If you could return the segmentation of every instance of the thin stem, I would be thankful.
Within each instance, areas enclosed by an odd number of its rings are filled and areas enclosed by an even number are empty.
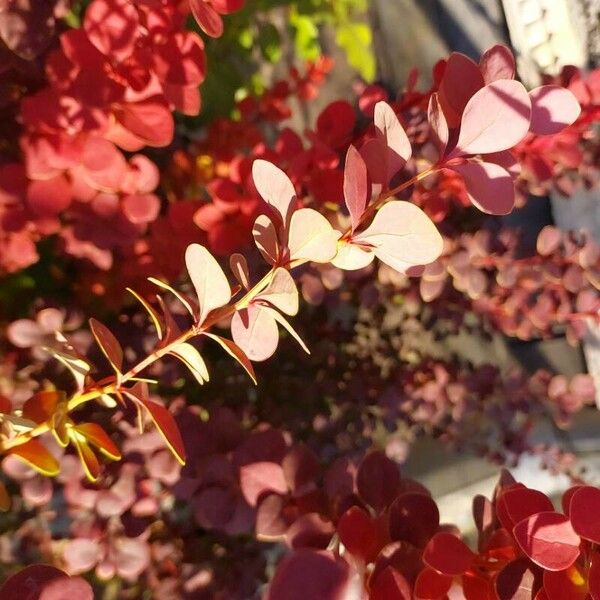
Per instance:
[[[186,342],[193,337],[200,335],[210,329],[218,322],[232,315],[237,311],[248,306],[254,298],[268,286],[274,276],[275,268],[272,268],[249,290],[240,299],[214,311],[201,325],[195,324],[188,330],[164,346],[155,350],[125,373],[111,376],[105,384],[91,388],[81,393],[76,393],[69,401],[67,405],[67,412],[71,412],[82,405],[99,397],[116,393],[121,389],[122,385],[138,376],[141,372],[166,355],[177,345]],[[368,206],[361,217],[359,225],[365,224],[374,212],[390,198],[400,193],[414,184],[437,171],[437,167],[431,167],[404,183],[382,194],[378,199]],[[0,441],[0,452],[11,449],[51,430],[51,421],[38,424],[34,429],[9,439]],[[289,269],[295,268],[308,261],[290,262],[282,266]],[[346,239],[353,233],[350,227],[343,234],[341,239]]]

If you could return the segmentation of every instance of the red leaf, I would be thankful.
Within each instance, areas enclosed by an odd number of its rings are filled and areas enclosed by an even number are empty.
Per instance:
[[[448,58],[439,88],[439,100],[449,127],[453,129],[459,126],[462,114],[471,97],[484,86],[484,80],[478,65],[468,57],[461,53],[453,52]]]
[[[581,112],[581,107],[572,92],[558,85],[546,85],[534,89],[529,92],[532,105],[530,132],[539,135],[550,135],[558,133],[563,129],[576,121]]]
[[[102,427],[95,423],[83,423],[75,426],[75,430],[82,435],[92,444],[97,447],[100,451],[113,460],[120,460],[121,456],[121,453],[113,441]]]
[[[502,44],[497,44],[486,51],[482,56],[480,60],[479,67],[483,76],[486,85],[500,79],[513,79],[515,74],[515,60],[512,51],[506,46]]]
[[[350,145],[347,152],[344,174],[344,194],[346,205],[349,211],[353,230],[357,227],[368,202],[368,177],[366,165],[361,155],[353,145]]]
[[[153,97],[142,101],[121,105],[116,115],[119,122],[124,128],[145,142],[146,145],[154,147],[163,147],[169,145],[173,139],[174,129],[174,121],[170,110],[164,102]]]
[[[269,312],[251,303],[248,308],[235,312],[231,322],[231,332],[234,341],[252,361],[259,362],[266,360],[274,354],[278,345],[279,337],[276,321]]]
[[[317,119],[317,132],[320,138],[324,141],[326,145],[335,150],[339,149],[350,141],[356,121],[356,117],[354,109],[347,101],[339,100],[331,103],[320,113]]]
[[[41,593],[46,585],[55,580],[65,577],[67,575],[62,571],[49,565],[38,564],[28,566],[14,574],[6,580],[0,589],[0,595],[3,600],[38,600]]]
[[[65,401],[65,393],[53,390],[44,390],[36,393],[24,403],[22,410],[22,416],[38,424],[48,421],[55,413],[59,402]]]
[[[400,474],[398,466],[392,461],[381,451],[375,451],[370,453],[362,460],[357,473],[356,480],[357,489],[362,499],[376,510],[379,511],[391,503],[396,496],[400,483]]]
[[[376,524],[372,518],[362,509],[354,505],[342,515],[337,525],[337,531],[341,541],[350,554],[358,558],[366,564],[372,562],[376,556],[381,544],[378,533]]]
[[[86,440],[71,429],[69,433],[71,439],[76,448],[77,452],[86,475],[90,481],[95,482],[99,477],[101,470],[101,466],[95,454],[89,446]]]
[[[600,553],[597,551],[591,554],[591,565],[588,574],[588,582],[589,592],[593,600],[600,600]]]
[[[449,533],[441,532],[435,535],[429,542],[425,548],[423,554],[423,561],[430,567],[443,574],[453,576],[461,575],[470,568],[475,555],[466,545],[461,539]]]
[[[282,466],[287,484],[290,490],[297,495],[304,493],[308,490],[314,489],[320,472],[319,460],[313,451],[303,444],[297,444],[288,451],[282,462]]]
[[[256,506],[260,496],[266,492],[273,492],[284,494],[287,492],[287,485],[283,473],[282,467],[276,463],[263,461],[245,465],[240,468],[240,487],[246,501],[252,506]]]
[[[429,496],[424,494],[410,492],[401,495],[390,505],[389,516],[389,527],[391,539],[395,541],[407,541],[418,547],[424,547],[439,528],[439,510],[434,500]]]
[[[38,471],[42,474],[48,476],[54,476],[58,474],[60,469],[59,463],[53,455],[36,439],[32,439],[9,450],[9,454],[16,456]]]
[[[583,538],[597,544],[600,544],[600,489],[590,486],[584,486],[576,490],[571,499],[569,506],[569,514],[574,531]]]
[[[208,35],[212,37],[217,38],[221,36],[223,32],[223,23],[221,18],[214,8],[204,0],[190,0],[190,5],[192,13],[201,29]]]
[[[509,563],[499,572],[495,582],[495,590],[499,600],[531,600],[534,591],[540,584],[536,585],[536,574],[532,569],[531,563],[526,558],[520,558]]]
[[[45,585],[41,594],[38,600],[66,600],[70,599],[85,600],[94,600],[94,593],[92,588],[89,583],[80,577],[70,577],[66,575],[62,577],[54,579]]]
[[[206,332],[203,334],[214,340],[221,345],[222,348],[231,356],[236,359],[239,364],[244,368],[254,383],[257,383],[256,375],[252,365],[245,353],[233,342],[230,340]]]
[[[122,371],[123,361],[123,351],[119,342],[108,328],[92,317],[89,321],[89,325],[98,345],[116,372],[119,373]]]
[[[544,494],[536,490],[525,488],[517,488],[507,490],[498,497],[497,504],[502,504],[502,510],[497,509],[499,518],[504,528],[508,531],[512,531],[515,525],[524,519],[541,512],[550,512],[554,510],[553,505],[549,498]]]
[[[515,194],[513,181],[509,173],[502,167],[494,163],[470,160],[462,164],[451,166],[452,170],[458,172],[463,178],[469,199],[481,211],[490,214],[501,215],[508,214],[514,208],[514,198]]]
[[[548,600],[585,600],[589,597],[585,578],[581,572],[574,566],[565,570],[557,571],[544,571],[543,576],[543,586]]]
[[[350,571],[348,563],[340,559],[336,559],[331,552],[301,549],[288,555],[280,562],[267,592],[266,600],[344,600],[350,581]]]
[[[279,494],[267,494],[259,503],[257,508],[255,529],[258,539],[262,541],[272,541],[282,538],[289,526],[283,514],[285,504],[284,500]]]
[[[531,101],[524,86],[519,82],[512,80],[499,80],[486,86],[477,92],[468,102],[462,116],[459,136],[456,148],[452,151],[451,156],[493,153],[511,148],[523,139],[529,130],[531,115]]]
[[[413,598],[410,586],[404,577],[396,570],[392,567],[388,566],[379,574],[371,585],[369,600],[389,600],[393,598],[395,600],[410,600]]]
[[[99,191],[114,192],[119,191],[127,172],[127,164],[121,152],[110,142],[101,138],[94,137],[88,139],[84,147],[81,161],[83,168],[83,174],[87,183]]]
[[[415,583],[415,587],[414,591],[416,600],[438,600],[446,595],[450,588],[452,583],[452,577],[447,575],[443,575],[432,569],[426,568],[420,572]]]
[[[29,206],[36,216],[41,217],[53,217],[60,214],[69,207],[73,199],[72,189],[70,184],[64,175],[57,175],[59,176],[47,180],[31,181],[28,187],[27,194],[27,201]]]
[[[514,536],[521,548],[530,559],[543,568],[550,571],[558,571],[566,569],[573,564],[580,554],[580,538],[574,531],[568,518],[564,515],[554,512],[543,512],[527,518],[517,524],[513,531]]]
[[[92,2],[86,11],[83,26],[89,40],[103,54],[117,61],[122,61],[132,54],[138,36],[139,26],[138,12],[135,6],[126,0],[97,0]]]
[[[327,548],[335,532],[335,529],[330,521],[325,520],[322,515],[313,512],[302,515],[290,526],[286,533],[286,541],[289,546],[294,549],[298,549],[304,547],[308,548],[323,549]]]

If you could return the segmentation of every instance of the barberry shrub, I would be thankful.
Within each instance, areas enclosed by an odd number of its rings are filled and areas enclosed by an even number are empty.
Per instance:
[[[311,448],[263,418],[250,426],[224,405],[203,406],[163,393],[171,375],[158,364],[173,358],[189,372],[194,385],[214,386],[213,348],[223,350],[256,384],[257,364],[274,356],[283,333],[308,353],[310,349],[289,320],[300,311],[300,294],[316,304],[345,277],[371,279],[375,265],[390,278],[417,278],[416,293],[427,303],[443,302],[451,293],[463,292],[470,307],[500,330],[526,338],[565,322],[581,337],[584,323],[598,314],[597,246],[586,236],[562,236],[552,227],[540,232],[537,257],[518,263],[510,235],[483,230],[457,236],[444,221],[452,203],[490,215],[509,214],[524,186],[521,169],[535,158],[552,161],[542,151],[575,122],[587,127],[592,108],[581,117],[582,81],[570,82],[578,96],[554,81],[529,92],[515,78],[514,58],[505,46],[494,46],[476,63],[456,52],[436,66],[434,86],[424,94],[410,87],[396,103],[378,86],[365,87],[358,102],[364,118],[360,126],[350,103],[336,101],[321,114],[306,150],[299,135],[285,129],[271,149],[255,126],[261,120],[277,123],[287,115],[286,101],[292,94],[309,99],[329,64],[325,61],[262,96],[240,101],[238,120],[215,123],[208,152],[199,143],[197,167],[212,171],[206,186],[212,203],[173,202],[162,217],[158,167],[141,150],[169,146],[175,134],[172,110],[194,115],[201,108],[198,87],[205,75],[204,42],[185,27],[190,11],[206,35],[221,36],[224,15],[242,8],[243,1],[137,2],[94,0],[85,10],[81,27],[60,32],[57,46],[45,55],[45,83],[18,103],[22,122],[18,152],[0,168],[2,268],[13,273],[38,260],[35,242],[57,235],[65,252],[107,271],[116,257],[133,259],[126,280],[146,282],[129,290],[155,332],[136,352],[96,318],[89,319],[89,336],[70,336],[67,331],[80,328],[54,307],[11,323],[6,336],[15,347],[47,352],[71,377],[41,375],[43,384],[0,395],[0,449],[9,486],[0,485],[0,504],[18,517],[33,509],[39,514],[39,529],[18,528],[23,543],[10,551],[21,564],[28,547],[39,547],[57,566],[33,565],[7,579],[0,591],[9,598],[27,594],[33,598],[94,597],[91,585],[81,577],[93,571],[98,580],[114,580],[126,596],[251,598],[266,577],[259,543],[283,542],[290,550],[279,562],[264,593],[268,599],[515,598],[599,598],[594,517],[600,491],[581,482],[563,495],[563,512],[556,512],[549,498],[503,475],[492,500],[475,498],[474,516],[479,534],[477,550],[469,549],[454,527],[440,524],[438,508],[425,487],[400,475],[397,464],[379,451],[344,454],[342,449]],[[550,379],[543,374],[520,395],[542,405],[546,395],[560,406],[556,419],[568,420],[576,404],[590,403],[594,392],[587,377]],[[455,368],[439,362],[412,370],[406,389],[426,379],[439,393]],[[29,32],[10,47],[22,54],[42,52]],[[172,175],[187,164],[179,152],[165,180],[166,197],[180,182]],[[67,531],[44,510],[55,499],[70,518]],[[192,288],[172,286],[180,253]],[[234,536],[249,540],[239,560]],[[227,272],[215,256],[228,256]],[[547,277],[570,284],[547,286]],[[520,296],[518,310],[505,305]],[[189,524],[190,511],[202,533]],[[201,244],[192,232],[206,232]],[[246,407],[241,417],[256,419]]]

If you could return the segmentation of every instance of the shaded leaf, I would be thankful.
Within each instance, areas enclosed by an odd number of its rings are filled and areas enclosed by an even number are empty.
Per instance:
[[[439,101],[438,93],[433,93],[430,98],[428,109],[428,121],[432,131],[434,138],[439,150],[440,156],[444,156],[449,139],[449,127]]]
[[[349,241],[344,240],[338,243],[338,250],[336,255],[331,262],[334,267],[346,270],[357,270],[365,267],[373,262],[375,255],[371,249],[366,249]]]
[[[57,579],[63,578],[66,574],[62,571],[50,565],[37,564],[28,566],[8,578],[3,584],[0,589],[0,597],[7,600],[20,600],[39,599],[39,595],[46,585]]]
[[[381,545],[376,524],[369,514],[361,508],[357,506],[353,506],[342,515],[337,524],[337,530],[340,540],[348,552],[354,556],[359,558],[367,564],[373,561]]]
[[[534,589],[536,589],[535,581],[536,577],[531,564],[526,558],[521,558],[510,562],[499,572],[495,582],[495,590],[499,600],[531,600]]]
[[[272,265],[276,264],[279,258],[280,253],[279,244],[277,233],[275,226],[269,217],[265,215],[259,215],[254,224],[252,232],[255,243],[265,261]]]
[[[430,567],[443,574],[451,576],[456,576],[461,575],[468,570],[475,557],[475,555],[466,545],[461,539],[452,534],[444,532],[440,532],[433,536],[425,548],[423,554],[423,561]]]
[[[240,364],[246,371],[254,383],[257,383],[256,375],[253,367],[247,356],[239,346],[232,341],[222,337],[206,332],[203,334],[220,344],[222,348]]]
[[[537,135],[553,135],[575,122],[581,113],[581,108],[574,94],[569,90],[557,85],[544,85],[529,91],[532,107],[530,131]]]
[[[108,328],[92,317],[89,321],[90,328],[95,338],[98,345],[106,357],[117,374],[121,374],[123,363],[123,351],[120,344],[116,338]]]
[[[250,279],[247,261],[243,254],[235,253],[230,256],[230,268],[237,280],[245,290],[250,290]]]
[[[515,194],[513,181],[509,173],[502,167],[494,163],[469,160],[464,163],[450,167],[463,177],[468,196],[473,205],[483,212],[490,214],[501,215],[508,214],[513,209]]]
[[[41,594],[38,600],[67,600],[71,599],[84,600],[94,600],[94,593],[90,584],[81,577],[70,577],[66,575],[62,577],[54,579],[45,585]]]
[[[295,339],[304,351],[308,354],[310,354],[310,351],[304,342],[299,335],[294,329],[290,323],[279,313],[275,310],[269,307],[262,307],[262,309],[270,314],[274,319],[278,323]]]
[[[193,318],[194,315],[194,311],[189,301],[180,293],[171,286],[165,282],[153,277],[148,277],[148,281],[149,281],[155,285],[172,293],[181,303],[186,309]],[[164,311],[164,305],[163,308]]]
[[[506,46],[502,44],[497,44],[485,51],[480,60],[479,67],[483,76],[486,85],[500,79],[513,79],[515,74],[515,68],[516,68],[514,56],[511,50]]]
[[[441,574],[434,570],[429,568],[424,568],[419,574],[415,582],[415,598],[418,600],[438,600],[445,597],[452,584],[452,577],[447,575]]]
[[[352,229],[353,230],[359,225],[361,217],[366,207],[369,197],[367,165],[354,145],[350,145],[347,152],[344,173],[344,196],[346,205],[350,214]]]
[[[186,266],[198,297],[200,309],[198,321],[201,325],[211,311],[227,304],[231,298],[231,289],[228,281],[219,264],[205,247],[198,244],[191,244],[186,250],[185,256]]]
[[[579,536],[596,544],[600,544],[600,489],[590,486],[583,486],[576,490],[571,499],[569,505],[569,515],[573,529]]]
[[[132,294],[142,305],[148,313],[155,328],[159,339],[162,339],[163,335],[161,323],[157,313],[144,298],[132,289],[128,287],[125,289]]]
[[[287,493],[287,485],[284,476],[282,467],[276,463],[263,461],[244,465],[240,469],[240,487],[243,495],[249,505],[255,507],[261,495],[267,492],[273,492],[283,494]]]
[[[412,595],[411,588],[403,575],[392,566],[388,566],[382,572],[378,574],[371,586],[369,600],[389,600],[393,598],[395,600],[412,600]]]

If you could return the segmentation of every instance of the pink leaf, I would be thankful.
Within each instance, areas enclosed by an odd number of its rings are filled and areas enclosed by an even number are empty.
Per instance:
[[[344,174],[344,194],[346,205],[349,211],[353,230],[358,226],[361,217],[366,207],[369,193],[367,168],[365,162],[355,146],[350,145],[347,153]]]
[[[510,174],[502,167],[494,163],[483,162],[469,159],[467,162],[450,167],[455,171],[459,173],[463,178],[470,201],[482,212],[499,215],[508,214],[514,208],[514,185]]]
[[[497,44],[486,51],[482,56],[479,65],[481,71],[486,85],[500,79],[506,79],[513,80],[515,73],[515,60],[512,51],[506,46],[501,44]]]
[[[272,265],[276,264],[278,260],[280,252],[279,243],[275,226],[269,217],[265,215],[259,215],[254,224],[252,232],[255,243],[265,261]]]
[[[128,103],[121,106],[117,114],[117,119],[123,127],[150,146],[155,147],[164,147],[172,142],[174,131],[174,122],[168,106],[162,101],[156,98],[150,98],[136,103]]]
[[[519,82],[512,80],[498,80],[488,85],[476,92],[467,104],[462,116],[459,136],[456,148],[452,151],[451,156],[492,153],[511,148],[523,139],[529,130],[531,115],[531,101],[524,86]]]
[[[123,212],[129,221],[134,224],[145,224],[155,221],[159,214],[160,210],[160,201],[156,195],[152,194],[133,194],[124,197],[122,205]]]
[[[292,213],[289,230],[288,246],[290,254],[290,261],[326,263],[333,259],[337,251],[337,241],[341,234],[335,230],[324,216],[312,209],[305,208]]]
[[[100,559],[102,555],[102,551],[99,545],[95,540],[80,538],[79,539],[69,540],[63,552],[63,556],[70,573],[75,574],[83,573],[88,571],[94,567]]]
[[[430,98],[428,109],[428,121],[434,135],[434,138],[438,146],[440,156],[444,155],[449,139],[449,129],[447,121],[440,104],[438,94],[434,93]]]
[[[404,129],[395,113],[389,104],[383,101],[379,101],[375,107],[374,120],[375,125],[381,136],[385,141],[388,149],[387,154],[387,166],[388,180],[400,170],[412,156],[412,147]]]
[[[280,267],[275,270],[270,283],[265,290],[256,296],[256,300],[265,300],[286,314],[292,316],[297,314],[299,307],[299,297],[295,282],[289,271]]]
[[[235,313],[231,322],[231,330],[234,341],[246,354],[250,360],[257,362],[266,360],[273,355],[278,345],[279,335],[276,322],[270,313],[255,305],[250,305],[247,309],[243,309]]]
[[[576,121],[581,112],[581,107],[572,92],[558,85],[544,85],[529,92],[532,105],[532,109],[530,131],[537,135],[550,135],[558,133],[563,129]]]
[[[185,258],[186,266],[197,295],[200,308],[199,312],[198,323],[202,324],[210,312],[227,304],[231,298],[231,289],[226,276],[218,263],[206,248],[198,244],[192,244],[186,249]]]
[[[347,593],[350,582],[350,569],[347,562],[335,557],[331,552],[301,549],[286,556],[279,564],[269,588],[266,600],[343,600],[348,597]]]
[[[250,289],[250,278],[248,264],[244,255],[237,253],[231,255],[229,263],[230,264],[230,268],[235,277],[245,291]]]
[[[569,520],[565,515],[555,512],[540,512],[521,521],[514,527],[513,534],[522,549],[531,560],[543,568],[550,571],[560,571],[566,569],[573,564],[580,554],[579,545],[581,541],[579,536],[575,532]]]
[[[87,600],[94,600],[94,593],[92,588],[88,582],[79,577],[71,577],[65,576],[53,580],[45,585],[41,594],[38,600],[64,600],[68,599]]]
[[[357,242],[373,246],[375,255],[383,262],[395,269],[404,272],[412,266],[425,264],[435,261],[442,252],[443,240],[436,227],[425,213],[415,205],[405,201],[390,201],[379,210],[370,226],[364,231],[354,237]]]
[[[240,472],[240,485],[242,493],[250,506],[256,506],[260,496],[266,492],[272,492],[283,494],[287,493],[287,487],[282,468],[279,464],[271,462],[264,461],[249,464],[241,467]]]
[[[287,225],[292,204],[296,197],[296,192],[294,187],[288,176],[280,169],[268,161],[258,159],[254,161],[252,168],[252,172],[254,184],[261,197],[278,212],[281,216],[283,224]]]

